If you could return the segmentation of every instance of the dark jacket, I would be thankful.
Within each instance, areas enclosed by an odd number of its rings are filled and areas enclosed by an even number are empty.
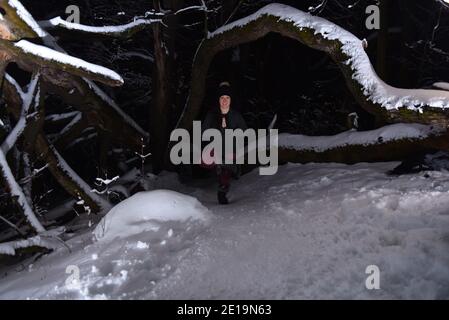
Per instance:
[[[229,112],[225,115],[222,114],[219,108],[217,110],[213,110],[208,113],[205,119],[202,124],[202,130],[203,132],[208,129],[216,129],[220,130],[223,140],[225,136],[224,133],[224,129],[230,129],[234,130],[237,129],[241,129],[244,131],[248,129],[247,125],[242,115],[238,111],[231,108]],[[225,116],[227,127],[222,129],[222,120]],[[225,149],[223,143],[223,148],[222,152],[223,156],[223,162],[225,159]],[[235,148],[237,146],[234,146],[234,155],[235,155],[237,150]],[[246,147],[246,141],[245,144]]]
[[[223,132],[222,123],[222,118],[225,117],[227,126],[226,129],[241,129],[245,131],[248,127],[244,119],[240,113],[236,110],[231,108],[229,112],[225,115],[222,115],[219,108],[217,110],[213,110],[208,113],[202,125],[202,130],[204,131],[208,129],[217,129]]]

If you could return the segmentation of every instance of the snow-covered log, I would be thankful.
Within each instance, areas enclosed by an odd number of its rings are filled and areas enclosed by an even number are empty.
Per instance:
[[[51,250],[57,249],[63,245],[62,241],[59,237],[65,230],[65,228],[59,228],[52,230],[43,232],[36,236],[26,239],[0,243],[0,255],[9,255],[13,256],[16,255],[17,250],[36,248]]]
[[[447,130],[430,125],[414,124],[394,124],[379,129],[368,131],[358,131],[352,130],[332,136],[311,136],[284,134],[279,135],[279,157],[281,162],[305,163],[314,162],[334,162],[350,164],[362,162],[392,161],[401,160],[418,153],[436,150],[444,150],[449,151],[449,134]]]
[[[289,6],[277,3],[268,5],[251,15],[224,26],[208,35],[202,42],[197,50],[192,69],[190,93],[178,127],[189,128],[199,113],[204,97],[206,76],[211,62],[216,54],[226,49],[257,40],[273,32],[298,41],[307,46],[327,53],[341,70],[352,93],[360,105],[366,110],[387,123],[403,122],[416,123],[439,123],[444,126],[448,125],[449,111],[449,92],[440,90],[408,89],[401,89],[390,86],[381,80],[376,73],[365,50],[366,42],[359,39],[348,31],[325,19],[310,14]]]

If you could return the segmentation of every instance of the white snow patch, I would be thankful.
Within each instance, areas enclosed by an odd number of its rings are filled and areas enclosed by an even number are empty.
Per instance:
[[[393,177],[384,174],[399,163],[364,164],[350,166],[337,164],[282,165],[275,176],[260,176],[254,171],[232,184],[229,207],[216,204],[216,189],[212,181],[200,181],[192,187],[173,183],[174,189],[196,197],[214,213],[210,223],[171,221],[161,223],[157,231],[144,231],[124,239],[93,242],[91,233],[79,234],[66,242],[71,249],[60,248],[33,263],[32,272],[26,267],[1,267],[0,274],[7,275],[0,279],[0,299],[240,299],[449,299],[449,171],[430,172]],[[381,274],[381,290],[367,290],[365,286],[367,266],[375,264],[379,267]],[[64,284],[68,276],[66,269],[70,264],[80,267],[80,290],[69,290]],[[135,247],[138,241],[148,244],[152,250],[140,250]],[[91,255],[99,253],[98,260],[92,260]],[[122,229],[125,233],[129,226],[123,224]],[[171,229],[176,236],[168,237]]]
[[[142,192],[137,194],[115,206],[101,221],[94,231],[95,239],[104,241],[113,239],[117,237],[122,238],[148,231],[153,231],[158,229],[159,222],[174,221],[185,221],[189,219],[198,220],[207,220],[208,214],[208,210],[195,198],[172,191],[164,190],[156,190],[158,191]]]
[[[136,248],[139,249],[147,249],[149,248],[149,244],[146,243],[141,241],[138,241],[136,245]]]

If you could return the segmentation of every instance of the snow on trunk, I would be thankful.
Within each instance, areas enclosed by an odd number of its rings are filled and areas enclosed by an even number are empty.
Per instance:
[[[65,232],[65,227],[61,227],[55,229],[43,232],[36,236],[27,239],[8,242],[2,243],[0,245],[0,254],[7,255],[15,255],[17,249],[23,249],[33,247],[37,247],[44,248],[52,250],[61,247],[62,240],[58,238],[61,234]]]
[[[39,233],[45,231],[45,229],[36,217],[21,188],[18,184],[7,162],[5,155],[1,149],[0,151],[0,167],[4,179],[12,196],[16,198],[17,203],[22,209],[28,221],[33,228]]]
[[[337,148],[354,145],[366,146],[398,140],[405,139],[424,139],[443,132],[440,129],[430,126],[418,124],[395,124],[369,131],[358,131],[352,130],[332,136],[311,136],[287,134],[279,134],[279,147],[288,149],[299,150],[309,150],[317,152],[321,152]]]
[[[13,242],[3,243],[0,244],[0,254],[9,255],[13,256],[16,254],[16,250],[21,249],[32,247],[38,247],[50,249],[54,249],[58,247],[54,241],[53,242],[43,238],[40,236],[35,237],[24,240],[21,240]]]
[[[37,108],[39,104],[40,98],[40,91],[39,82],[40,74],[34,75],[29,85],[28,93],[23,92],[15,80],[6,73],[7,80],[13,83],[22,99],[22,109],[21,113],[20,118],[14,128],[2,144],[1,149],[6,155],[15,144],[20,136],[24,131],[26,127],[27,123],[27,119],[30,108],[34,100],[34,107]]]
[[[50,20],[40,23],[41,26],[46,27],[61,27],[68,30],[86,32],[86,33],[101,34],[108,36],[119,36],[128,32],[132,33],[134,30],[138,30],[143,27],[155,23],[162,21],[158,19],[137,19],[130,23],[122,25],[114,26],[89,26],[71,22],[65,20],[58,16]]]
[[[83,192],[89,196],[103,211],[107,211],[111,209],[111,204],[105,199],[99,195],[97,195],[85,181],[76,173],[59,153],[54,147],[55,146],[50,145],[51,150],[52,148],[52,153],[56,156],[57,162],[58,167],[66,173],[77,185],[77,186],[81,188]]]
[[[64,66],[64,68],[70,67],[76,69],[78,69],[93,75],[99,75],[105,78],[110,80],[118,85],[122,85],[124,82],[123,78],[115,72],[107,68],[87,62],[81,59],[70,56],[64,53],[59,52],[41,45],[37,45],[26,40],[21,40],[15,44],[15,47],[20,49],[26,54],[28,54],[35,58],[41,59],[50,62],[55,62]]]
[[[7,0],[8,5],[12,8],[15,9],[16,13],[20,19],[26,23],[29,28],[38,36],[42,38],[47,36],[48,35],[38,24],[34,19],[31,14],[27,11],[20,1],[16,0]]]

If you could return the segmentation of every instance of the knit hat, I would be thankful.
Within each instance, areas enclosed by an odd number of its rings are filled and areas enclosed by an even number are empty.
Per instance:
[[[218,89],[218,98],[219,98],[223,96],[228,96],[232,98],[232,89],[229,82],[221,82]]]

